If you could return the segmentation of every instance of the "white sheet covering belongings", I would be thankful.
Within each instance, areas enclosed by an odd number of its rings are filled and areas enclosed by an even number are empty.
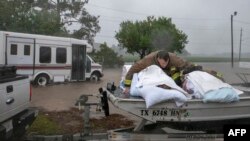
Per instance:
[[[124,65],[122,71],[121,79],[119,87],[123,90],[124,90],[124,83],[125,77],[127,73],[131,67],[133,65]]]
[[[143,70],[137,74],[134,74],[131,86],[130,93],[133,96],[139,96],[143,97],[146,103],[146,107],[149,108],[154,105],[161,102],[168,100],[174,100],[177,106],[181,106],[182,105],[186,102],[188,98],[187,99],[188,94],[181,88],[176,84],[172,78],[165,74],[165,72],[159,67],[155,65],[151,65]],[[164,89],[157,86],[162,85],[164,84],[171,88],[172,89]]]
[[[190,73],[185,76],[186,83],[183,84],[185,84],[185,88],[188,92],[192,92],[191,95],[195,98],[203,99],[203,102],[229,102],[238,101],[239,99],[239,95],[243,93],[243,92],[239,90],[234,88],[230,85],[224,82],[210,74],[206,72],[199,71],[195,71]]]
[[[161,68],[155,65],[151,65],[138,73],[134,74],[130,90],[130,95],[135,96],[139,96],[143,97],[146,103],[146,107],[149,108],[154,105],[161,102],[169,100],[174,100],[177,106],[183,105],[186,101],[192,97],[195,98],[203,99],[204,102],[227,102],[238,101],[239,97],[238,95],[244,93],[234,88],[228,84],[223,82],[217,78],[205,72],[200,71],[196,71],[189,73],[186,77],[185,89],[189,92],[192,91],[191,95],[190,95],[176,84],[172,78],[165,74]],[[172,89],[164,89],[157,86],[165,84]]]

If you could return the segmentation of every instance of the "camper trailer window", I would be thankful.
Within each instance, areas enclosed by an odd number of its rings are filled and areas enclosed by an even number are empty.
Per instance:
[[[30,54],[30,45],[24,45],[24,55],[25,55],[29,56]]]
[[[10,54],[13,55],[17,55],[17,44],[11,44],[11,48],[10,52],[11,50]]]
[[[67,53],[66,48],[57,48],[56,51],[56,63],[66,63],[66,55]]]
[[[49,47],[40,47],[40,63],[50,63],[51,61],[51,48]]]

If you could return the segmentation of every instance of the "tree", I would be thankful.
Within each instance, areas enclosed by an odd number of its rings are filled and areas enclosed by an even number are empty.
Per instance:
[[[2,0],[0,3],[1,6],[0,11],[0,19],[1,23],[0,26],[0,30],[13,31],[17,32],[32,33],[42,34],[49,35],[54,35],[58,33],[58,32],[62,32],[61,28],[62,26],[59,21],[56,20],[58,16],[54,11],[50,11],[40,8],[36,6],[37,4],[32,0]],[[43,2],[47,2],[49,1],[45,1]]]
[[[71,25],[74,23],[78,23],[76,24],[80,25],[79,29],[73,31],[73,32],[72,36],[79,39],[86,39],[93,45],[95,35],[100,31],[99,21],[98,20],[99,16],[93,16],[88,13],[84,7],[84,5],[88,3],[88,0],[70,0],[72,1],[67,0],[61,1],[63,0],[57,0],[57,3],[54,3],[54,7],[56,7],[56,12],[57,10],[58,15],[60,15],[60,19],[62,24],[65,25]],[[40,0],[42,1],[44,0]]]
[[[100,17],[93,16],[88,13],[84,7],[84,6],[89,1],[85,0],[50,0],[1,0],[0,3],[1,7],[0,8],[0,30],[30,33],[42,34],[46,35],[69,36],[74,37],[80,39],[84,39],[88,40],[92,45],[93,39],[96,34],[100,29],[98,18]],[[74,23],[80,25],[78,29],[76,29],[72,32],[68,31],[66,28]]]
[[[99,62],[102,62],[102,65],[105,67],[114,67],[115,65],[120,66],[122,66],[124,63],[122,57],[123,56],[118,56],[117,53],[113,52],[115,51],[109,47],[108,47],[106,43],[104,43],[100,45],[100,50],[92,53],[91,55],[94,59],[95,60]]]
[[[146,55],[155,50],[160,50],[158,49],[166,50],[170,52],[180,52],[184,49],[185,45],[187,42],[187,35],[180,30],[178,30],[174,24],[172,22],[170,18],[162,17],[156,18],[151,16],[146,19],[147,20],[131,22],[133,21],[125,21],[120,24],[120,29],[116,34],[115,36],[119,43],[123,48],[126,48],[128,53],[133,53],[131,54],[137,53],[141,56],[139,57],[142,58]]]

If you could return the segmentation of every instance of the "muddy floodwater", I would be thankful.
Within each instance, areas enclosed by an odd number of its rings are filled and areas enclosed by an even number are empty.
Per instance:
[[[57,111],[68,110],[72,107],[74,107],[78,108],[78,106],[75,106],[76,101],[79,97],[81,95],[97,95],[98,93],[98,88],[106,86],[107,82],[113,82],[116,84],[118,84],[120,80],[121,76],[122,68],[115,68],[113,69],[104,69],[104,76],[100,81],[96,82],[84,81],[86,82],[78,82],[59,84],[54,84],[44,87],[39,87],[33,86],[32,89],[32,93],[33,91],[31,106],[41,108],[48,111]],[[130,119],[133,120],[137,121],[138,119],[137,117],[129,114],[123,111],[120,111],[112,106],[112,104],[109,104],[110,110],[110,114],[115,113],[121,114],[124,115]],[[97,109],[93,106],[91,110],[92,114],[91,115],[96,117],[97,116],[104,116],[104,112],[99,112],[94,109]],[[95,96],[91,96],[93,97],[89,97],[89,101],[94,102],[99,102],[99,98]]]
[[[73,83],[55,84],[44,87],[33,87],[32,92],[33,90],[33,93],[31,105],[33,107],[37,107],[42,108],[46,110],[52,111],[56,111],[67,110],[71,108],[69,107],[76,107],[75,103],[79,96],[83,94],[87,95],[92,94],[98,94],[98,88],[106,86],[107,82],[113,82],[116,84],[118,84],[120,80],[121,76],[122,68],[115,68],[113,69],[104,69],[104,77],[98,82],[92,82],[88,81],[84,82]],[[204,68],[211,69],[221,72],[228,83],[238,83],[242,81],[235,75],[235,72],[239,71],[243,71],[240,69],[238,69],[238,64],[234,64],[235,68],[233,70],[231,67],[231,63],[196,63],[203,66]],[[137,120],[138,118],[125,112],[119,110],[115,108],[110,104],[110,112],[113,113],[117,113],[122,114],[131,119],[132,120]],[[90,101],[98,102],[99,99],[96,97],[92,97],[91,96]],[[244,71],[249,71],[247,70],[242,70]]]
[[[63,110],[70,109],[68,108],[74,106],[76,100],[80,95],[84,94],[88,95],[93,94],[98,94],[98,89],[101,87],[105,86],[107,82],[112,81],[118,82],[120,78],[120,75],[121,69],[105,69],[104,72],[104,77],[100,80],[102,81],[94,82],[87,81],[83,82],[76,82],[60,84],[54,84],[44,87],[33,87],[33,90],[32,105],[36,107],[41,107],[46,109],[47,110]]]
[[[236,62],[235,61],[233,69],[231,66],[231,62],[222,62],[218,63],[196,63],[204,67],[205,68],[214,70],[219,72],[222,73],[223,76],[226,82],[231,84],[234,83],[242,83],[242,80],[238,77],[237,77],[236,73],[240,73],[242,72],[246,73],[250,73],[250,68],[239,68],[239,63]]]

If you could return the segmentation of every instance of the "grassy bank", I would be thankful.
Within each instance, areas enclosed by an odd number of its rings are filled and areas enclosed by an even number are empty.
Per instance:
[[[43,114],[39,114],[38,116],[30,128],[28,128],[28,133],[31,134],[48,135],[56,135],[64,133],[62,132],[62,128],[55,122],[49,118],[48,117],[48,116]]]
[[[79,110],[75,108],[71,108],[70,110],[66,111],[48,111],[40,110],[39,114],[35,121],[33,123],[30,128],[28,128],[27,134],[40,135],[53,135],[68,134],[72,134],[79,133],[83,131],[84,124],[84,120],[82,116],[83,112],[82,109],[80,112]],[[103,117],[99,118],[91,118],[90,121],[91,131],[95,133],[103,133],[107,131],[108,130],[120,128],[130,127],[134,125],[133,121],[130,120],[121,115],[117,114],[112,114],[106,118],[103,114]]]

